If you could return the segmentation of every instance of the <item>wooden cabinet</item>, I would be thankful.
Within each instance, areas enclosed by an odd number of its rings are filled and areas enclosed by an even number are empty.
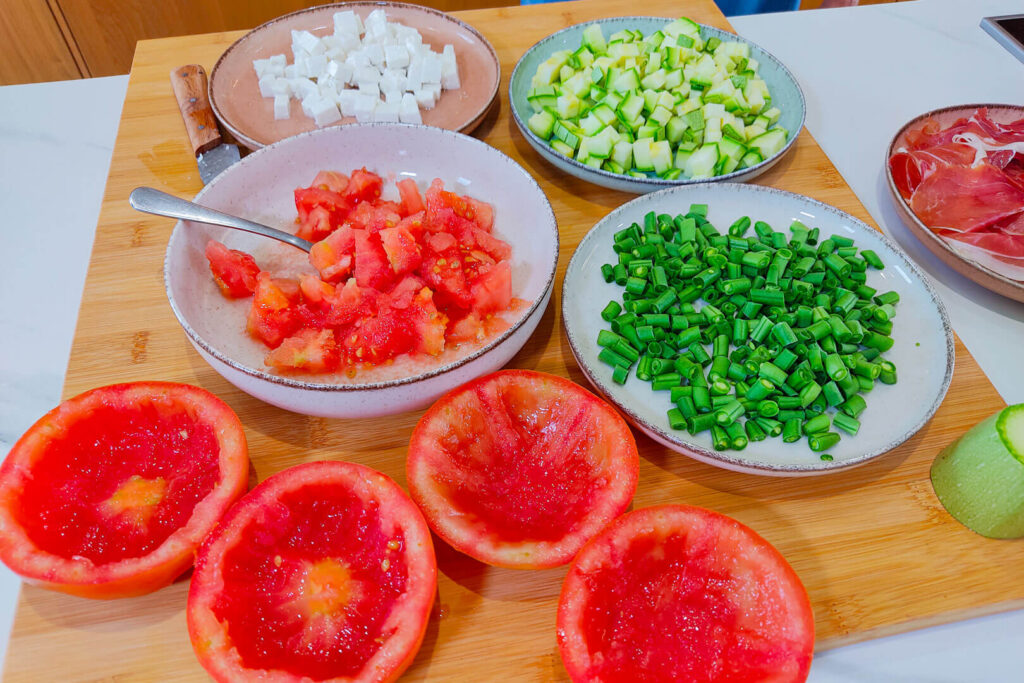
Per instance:
[[[4,10],[0,12],[0,85],[84,77],[106,76],[129,73],[137,40],[252,28],[273,18],[299,9],[327,3],[310,0],[2,0]],[[449,11],[518,4],[517,0],[427,0],[415,3]]]

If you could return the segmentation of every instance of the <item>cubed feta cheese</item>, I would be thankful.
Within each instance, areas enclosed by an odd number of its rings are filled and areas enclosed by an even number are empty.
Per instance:
[[[276,94],[273,91],[273,87],[277,80],[276,77],[267,75],[259,78],[258,85],[262,97],[272,97]]]
[[[377,104],[374,114],[374,120],[378,122],[399,122],[399,104],[390,102],[381,102]]]
[[[287,119],[290,118],[290,96],[286,95],[278,95],[274,97],[274,114],[275,120]]]
[[[357,93],[355,103],[353,108],[357,121],[362,122],[368,122],[373,120],[374,113],[377,106],[380,101],[378,97],[361,93]]]
[[[432,89],[424,87],[425,88],[417,89],[414,93],[414,97],[420,108],[429,110],[433,108],[436,101]]]
[[[309,57],[307,60],[306,65],[307,73],[310,78],[319,78],[324,75],[327,67],[327,58],[322,54]]]
[[[358,89],[361,94],[367,94],[379,99],[380,93],[379,85],[377,83],[369,82],[359,82]]]
[[[310,54],[322,54],[324,48],[317,37],[308,31],[303,30],[299,31],[292,30],[292,44],[298,46],[303,50]]]
[[[399,121],[405,123],[423,123],[416,99],[411,93],[405,93],[402,97],[399,107]]]
[[[334,100],[321,99],[313,108],[313,115],[316,125],[323,126],[339,121],[342,117],[340,112]]]
[[[360,96],[358,91],[346,89],[339,92],[337,96],[337,103],[342,114],[347,117],[354,117],[356,114],[356,104],[357,100]]]
[[[405,69],[409,64],[409,54],[407,49],[401,45],[389,45],[384,49],[386,65],[388,69]]]
[[[440,57],[433,53],[422,55],[422,72],[421,76],[423,84],[432,83],[440,83],[442,74],[442,65]]]
[[[338,12],[333,15],[334,25],[334,32],[336,36],[347,34],[359,36],[363,33],[363,27],[361,19],[351,9],[346,11]]]
[[[382,45],[376,43],[372,43],[368,45],[364,45],[363,49],[367,56],[371,64],[377,67],[384,67],[384,50]]]

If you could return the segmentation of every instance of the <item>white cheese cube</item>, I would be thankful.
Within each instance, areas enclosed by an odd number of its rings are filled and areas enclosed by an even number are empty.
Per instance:
[[[382,45],[376,43],[372,43],[368,45],[365,45],[363,49],[372,65],[379,68],[379,69],[384,66],[384,49]]]
[[[314,111],[320,106],[321,98],[318,92],[309,95],[302,99],[301,104],[302,111],[307,117],[312,118],[314,117]]]
[[[422,72],[421,76],[423,84],[432,83],[440,83],[442,75],[442,65],[440,57],[434,53],[430,53],[422,56]]]
[[[322,71],[323,77],[328,77],[336,80],[340,67],[341,67],[341,63],[334,61],[328,61],[325,67]]]
[[[271,89],[275,97],[280,96],[289,96],[291,92],[290,83],[289,79],[277,77],[274,82]]]
[[[397,74],[399,73],[391,70],[385,70],[381,76],[379,81],[381,90],[385,92],[392,90],[401,90],[401,81],[405,79]]]
[[[346,89],[339,92],[336,99],[340,110],[343,115],[347,117],[354,117],[356,114],[356,104],[357,100],[360,96],[358,91]]]
[[[400,91],[394,90],[381,90],[382,94],[384,98],[387,103],[396,104],[401,104],[403,92],[402,94]]]
[[[322,99],[313,109],[313,117],[317,126],[324,126],[341,120],[342,116],[336,104],[333,100]]]
[[[420,88],[422,83],[422,61],[417,57],[411,61],[406,73],[406,90],[412,92]]]
[[[303,30],[299,31],[293,30],[291,33],[293,46],[297,45],[302,50],[312,55],[320,54],[324,51],[324,47],[316,36],[308,31]]]
[[[429,90],[432,94],[435,102],[440,98],[442,89],[440,83],[425,83],[422,88]]]
[[[348,54],[345,60],[346,64],[350,65],[353,69],[357,69],[370,66],[370,61],[365,51],[361,48],[359,48],[348,53]]]
[[[328,62],[327,57],[321,54],[309,57],[306,61],[306,65],[307,73],[310,78],[321,78],[325,73]]]
[[[380,95],[380,91],[378,83],[368,82],[358,82],[358,89],[361,94],[370,95],[379,99]]]
[[[265,75],[267,75],[267,70],[270,66],[270,59],[257,59],[253,61],[253,66],[258,80],[262,80]]]
[[[369,36],[381,36],[386,33],[387,23],[386,13],[380,8],[369,13],[363,23],[365,33]]]
[[[344,84],[351,83],[353,79],[354,69],[348,64],[343,62],[338,64],[338,69],[335,77],[339,84]]]
[[[390,102],[381,102],[377,104],[374,114],[373,120],[379,122],[399,122],[399,104]]]
[[[274,97],[274,116],[275,120],[287,119],[290,118],[290,97],[287,95],[278,95]]]
[[[308,78],[294,78],[290,80],[290,91],[299,99],[304,99],[311,95],[319,95],[319,90],[316,84]]]
[[[279,55],[274,55],[268,58],[268,60],[272,66],[276,69],[281,69],[282,71],[287,64],[287,57],[283,54],[277,54]]]
[[[346,53],[361,48],[361,42],[358,35],[350,34],[345,34],[336,37],[337,41],[338,47],[343,49]]]
[[[331,62],[342,63],[348,51],[340,47],[328,49],[325,53],[325,57]]]
[[[384,48],[386,65],[388,69],[404,69],[409,65],[410,57],[407,49],[401,45],[390,45]]]
[[[405,123],[423,123],[416,99],[411,93],[405,93],[402,98],[399,108],[399,121]]]
[[[363,33],[363,27],[361,19],[356,15],[354,11],[346,10],[347,11],[338,12],[333,15],[334,27],[335,36],[347,34],[359,36]]]
[[[415,91],[414,94],[415,99],[420,108],[429,110],[434,107],[436,101],[432,89],[424,87]]]
[[[351,81],[357,84],[362,83],[379,83],[381,79],[381,74],[378,70],[371,66],[365,66],[354,69]]]
[[[325,77],[317,80],[318,91],[322,98],[333,101],[338,93],[337,83],[333,77]]]
[[[374,113],[377,106],[380,101],[377,97],[361,93],[357,93],[356,100],[353,108],[356,119],[360,122],[368,122],[374,120]]]
[[[273,86],[277,81],[277,77],[268,75],[259,78],[258,84],[260,92],[263,97],[273,97],[275,94],[273,90]]]
[[[285,66],[283,73],[283,77],[289,79],[293,79],[298,76],[296,68],[294,64],[290,64]]]
[[[445,45],[441,58],[442,62],[442,75],[441,82],[444,89],[458,89],[460,86],[456,57],[453,45]]]

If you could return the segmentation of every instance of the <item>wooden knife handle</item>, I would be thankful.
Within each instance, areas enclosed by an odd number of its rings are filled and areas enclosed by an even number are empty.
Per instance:
[[[194,152],[197,157],[220,144],[223,140],[208,98],[208,81],[206,73],[202,66],[195,64],[178,67],[173,70],[170,75],[173,90]]]

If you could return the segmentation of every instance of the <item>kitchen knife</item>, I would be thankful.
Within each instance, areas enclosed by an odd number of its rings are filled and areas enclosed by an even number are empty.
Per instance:
[[[205,186],[222,171],[240,159],[240,152],[238,146],[224,143],[208,97],[208,81],[206,73],[202,66],[193,64],[179,67],[173,70],[170,75],[173,90],[178,103],[190,142],[196,156],[200,177]]]

